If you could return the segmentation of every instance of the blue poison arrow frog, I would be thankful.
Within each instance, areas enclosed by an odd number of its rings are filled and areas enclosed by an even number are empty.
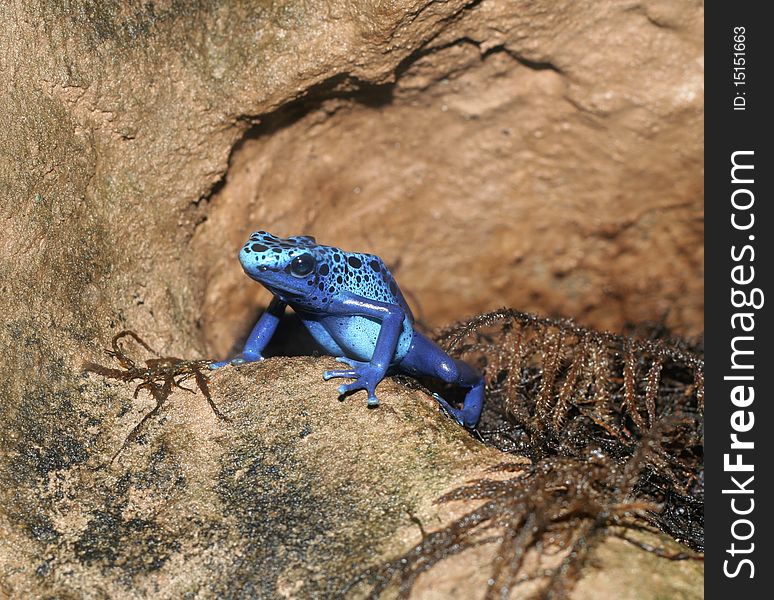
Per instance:
[[[242,352],[230,360],[212,364],[212,368],[261,360],[263,351],[275,331],[286,306],[290,305],[323,350],[350,368],[324,372],[323,379],[342,378],[355,380],[339,386],[338,391],[341,395],[362,389],[367,391],[369,406],[379,406],[375,388],[387,374],[398,373],[435,378],[467,389],[463,408],[455,408],[439,396],[435,395],[443,410],[467,428],[475,427],[482,411],[485,385],[482,376],[466,363],[448,356],[437,344],[415,329],[413,315],[393,277],[380,258],[369,254],[345,252],[338,248],[318,245],[313,237],[299,236],[282,239],[263,231],[254,232],[240,251],[239,259],[246,274],[267,288],[273,295],[272,301],[251,332]]]

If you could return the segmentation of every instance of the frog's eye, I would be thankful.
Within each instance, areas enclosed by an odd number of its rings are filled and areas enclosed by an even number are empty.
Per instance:
[[[315,266],[315,260],[312,255],[307,253],[308,254],[303,254],[293,259],[290,265],[290,271],[293,276],[298,277],[304,277],[313,271]]]

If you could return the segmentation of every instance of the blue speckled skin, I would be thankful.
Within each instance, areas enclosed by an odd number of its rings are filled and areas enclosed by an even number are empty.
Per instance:
[[[380,258],[369,254],[345,252],[338,248],[318,245],[312,237],[300,236],[283,239],[263,231],[252,234],[240,252],[239,258],[246,274],[266,287],[275,297],[252,331],[242,352],[231,360],[213,364],[212,368],[261,360],[263,351],[274,333],[286,306],[290,305],[322,348],[350,369],[324,372],[323,379],[348,378],[356,380],[338,387],[340,395],[362,389],[367,390],[369,406],[378,406],[375,388],[388,372],[402,372],[417,376],[433,377],[468,389],[462,410],[455,408],[436,395],[443,409],[459,423],[469,428],[475,427],[481,414],[484,396],[484,379],[468,364],[450,357],[431,340],[413,328],[413,316],[393,277]]]

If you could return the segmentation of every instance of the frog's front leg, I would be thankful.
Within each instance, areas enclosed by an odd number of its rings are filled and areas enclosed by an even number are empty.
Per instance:
[[[379,402],[375,392],[376,386],[381,382],[394,358],[399,337],[402,330],[405,313],[398,305],[381,302],[353,295],[346,295],[343,299],[332,303],[327,312],[333,316],[361,316],[379,320],[381,325],[370,362],[358,361],[342,356],[336,359],[348,365],[353,369],[345,370],[326,371],[323,376],[325,380],[339,377],[356,379],[353,383],[339,385],[338,392],[342,395],[362,388],[368,392],[368,406],[378,406]]]
[[[230,364],[234,365],[263,360],[263,352],[266,346],[274,334],[287,305],[286,303],[274,296],[268,307],[254,327],[246,342],[242,352],[229,360],[210,364],[210,369],[215,369]]]
[[[453,407],[445,400],[436,394],[434,396],[444,410],[460,424],[472,430],[477,424],[483,408],[485,385],[483,377],[474,369],[463,361],[452,358],[434,342],[419,332],[415,332],[408,352],[401,362],[400,369],[413,375],[434,377],[448,383],[468,388],[464,401],[462,410]]]

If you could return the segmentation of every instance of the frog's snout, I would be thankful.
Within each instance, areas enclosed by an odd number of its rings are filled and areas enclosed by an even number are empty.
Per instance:
[[[267,256],[267,246],[249,241],[241,249],[239,255],[239,260],[244,270],[249,276],[254,277],[261,273],[265,273],[276,266],[276,256]]]
[[[239,257],[239,261],[243,268],[243,269],[247,270],[254,265],[255,261],[255,256],[251,249],[246,245],[240,250]]]
[[[253,250],[249,245],[245,245],[241,250],[239,254],[239,260],[245,272],[252,274],[266,270],[267,268],[260,259],[261,253]]]

